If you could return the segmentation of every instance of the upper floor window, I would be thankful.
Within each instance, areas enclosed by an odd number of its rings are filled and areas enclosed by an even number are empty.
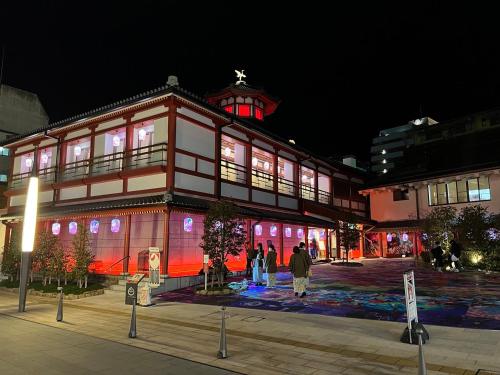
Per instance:
[[[84,139],[79,139],[68,143],[66,155],[66,162],[67,164],[81,161],[86,160],[90,158],[90,153],[91,143],[88,138],[82,138]]]
[[[350,193],[349,183],[348,181],[337,178],[335,179],[334,180],[334,196],[339,197],[349,197]]]
[[[125,147],[126,139],[126,132],[124,128],[119,129],[111,131],[105,134],[104,154],[106,155],[115,154],[124,151]]]
[[[31,172],[33,168],[34,157],[34,153],[28,153],[21,156],[21,160],[20,171],[21,174]]]
[[[489,180],[487,176],[482,176],[478,178],[465,179],[444,183],[432,184],[428,185],[428,193],[429,205],[438,205],[445,204],[464,203],[482,201],[486,201],[491,199]]]
[[[274,189],[274,175],[273,154],[254,147],[252,149],[252,186],[270,190]]]
[[[245,117],[250,117],[251,115],[251,105],[249,104],[237,104],[237,112],[238,116]]]
[[[302,166],[300,168],[300,173],[301,177],[300,181],[301,191],[301,197],[305,199],[311,200],[315,200],[315,170]]]
[[[222,135],[221,144],[221,178],[226,180],[245,184],[247,180],[246,175],[246,149],[245,145],[226,135]]]
[[[9,150],[6,148],[0,146],[0,156],[8,156],[9,154]]]
[[[150,146],[154,144],[154,121],[145,121],[145,122],[138,124],[134,127],[133,140],[133,148],[140,148]]]
[[[409,194],[408,189],[398,189],[393,191],[393,201],[409,200]]]
[[[294,172],[295,167],[295,163],[283,158],[278,157],[278,191],[281,193],[291,195],[295,195],[295,170]]]
[[[331,192],[330,181],[330,177],[321,173],[318,173],[318,200],[320,203],[329,204],[330,202]]]
[[[229,113],[233,113],[234,111],[234,106],[232,105],[227,105],[223,107],[225,111]]]

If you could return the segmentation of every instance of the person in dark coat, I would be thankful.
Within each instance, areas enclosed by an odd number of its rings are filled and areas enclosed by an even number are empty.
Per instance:
[[[265,258],[265,268],[267,275],[267,287],[274,287],[276,284],[276,274],[278,269],[277,266],[277,254],[274,245],[270,244],[272,245],[269,245],[268,252]]]
[[[437,242],[436,240],[435,247],[431,249],[431,252],[435,260],[435,267],[438,272],[442,272],[443,262],[443,251],[438,240]]]
[[[463,267],[460,261],[461,251],[461,247],[453,238],[450,243],[450,250],[451,258],[452,270],[455,272],[459,272]]]
[[[255,255],[255,251],[251,245],[250,241],[247,241],[246,244],[246,271],[245,276],[248,277],[252,275],[252,261]]]
[[[293,249],[293,253],[291,257],[290,256],[289,267],[290,271],[293,275],[293,284],[295,296],[298,296],[300,292],[300,296],[302,299],[305,295],[306,297],[307,277],[308,269],[309,265],[307,264],[306,259],[301,253],[301,251],[296,245]]]

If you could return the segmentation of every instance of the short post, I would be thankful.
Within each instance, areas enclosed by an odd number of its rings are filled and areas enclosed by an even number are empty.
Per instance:
[[[419,354],[419,362],[418,375],[427,375],[427,371],[424,357],[423,348],[423,343],[422,336],[424,332],[422,327],[418,324],[415,331],[416,332],[418,336]]]
[[[132,312],[130,328],[129,333],[129,338],[136,338],[136,298],[134,297],[133,299]]]
[[[227,343],[226,339],[225,318],[225,313],[226,307],[222,305],[222,313],[220,335],[219,346],[219,350],[217,356],[217,358],[222,359],[227,358]]]
[[[63,287],[58,286],[57,289],[60,292],[59,297],[57,315],[56,319],[59,323],[60,322],[63,320]]]

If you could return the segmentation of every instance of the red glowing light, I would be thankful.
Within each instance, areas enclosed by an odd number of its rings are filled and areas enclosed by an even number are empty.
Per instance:
[[[260,119],[258,120],[263,120],[263,110],[257,107],[255,107],[255,118]]]
[[[233,105],[227,105],[229,106],[225,106],[224,109],[225,111],[229,113],[233,113]]]
[[[251,109],[249,104],[238,104],[238,115],[242,117],[250,117],[251,113]]]

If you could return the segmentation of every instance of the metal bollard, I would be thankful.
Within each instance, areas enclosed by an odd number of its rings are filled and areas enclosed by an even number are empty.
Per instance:
[[[217,354],[217,358],[222,359],[227,358],[227,343],[226,338],[225,317],[225,313],[226,307],[224,306],[223,305],[222,310],[221,326],[220,333],[219,350]]]
[[[63,319],[63,287],[57,287],[57,290],[60,291],[59,299],[58,303],[58,307],[56,320],[60,323]]]
[[[132,313],[131,320],[130,328],[129,333],[129,338],[136,338],[136,298],[134,298],[133,301]]]
[[[419,354],[419,364],[418,375],[427,375],[427,371],[424,357],[423,348],[423,344],[422,335],[424,332],[421,326],[419,324],[416,328],[415,332],[416,332],[418,336]]]

